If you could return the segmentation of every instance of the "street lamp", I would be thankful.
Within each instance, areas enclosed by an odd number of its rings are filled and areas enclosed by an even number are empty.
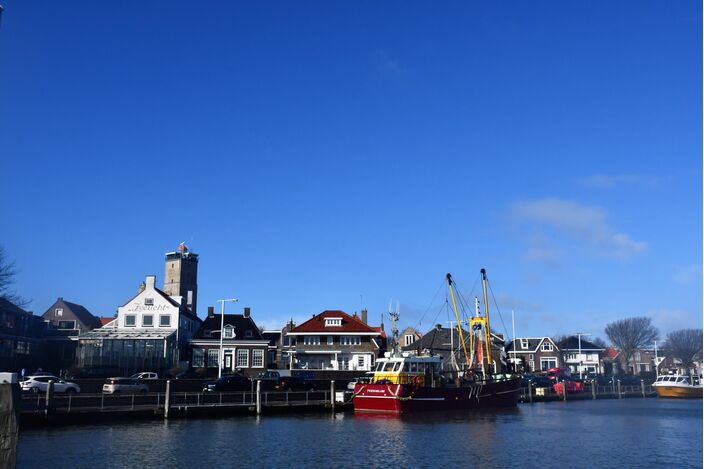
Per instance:
[[[221,324],[220,337],[219,354],[218,377],[219,379],[222,375],[223,359],[223,347],[224,325],[224,306],[225,302],[238,302],[238,299],[232,298],[234,299],[224,299],[218,300],[221,304]]]
[[[577,333],[578,337],[578,361],[579,373],[580,381],[582,378],[582,366],[581,347],[581,336],[588,336],[592,334],[588,333]]]

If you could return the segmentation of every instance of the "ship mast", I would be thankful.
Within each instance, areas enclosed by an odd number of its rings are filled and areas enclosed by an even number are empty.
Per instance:
[[[398,330],[396,324],[399,318],[399,313],[398,302],[397,304],[396,312],[391,310],[391,303],[389,306],[389,316],[392,323],[393,350],[392,356],[400,356],[399,349],[399,337]]]
[[[482,268],[481,270],[485,309],[485,316],[479,316],[477,306],[477,316],[470,318],[470,347],[474,352],[474,343],[475,331],[483,331],[484,339],[482,340],[478,340],[477,346],[480,347],[484,346],[485,353],[482,353],[482,371],[486,374],[486,369],[492,364],[491,349],[491,341],[489,321],[489,307],[487,291],[487,283],[486,270]],[[484,357],[486,360],[487,366],[484,365]]]
[[[446,276],[451,296],[453,307],[454,313],[456,317],[458,330],[459,334],[459,338],[461,343],[465,358],[467,366],[471,363],[469,355],[467,351],[466,344],[464,338],[463,331],[461,326],[461,322],[457,308],[454,292],[453,286],[453,282],[450,272]]]

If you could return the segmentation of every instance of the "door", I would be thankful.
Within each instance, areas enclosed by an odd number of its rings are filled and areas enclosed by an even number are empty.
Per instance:
[[[233,356],[231,352],[227,353],[225,353],[224,358],[224,368],[227,369],[232,369],[232,364]]]

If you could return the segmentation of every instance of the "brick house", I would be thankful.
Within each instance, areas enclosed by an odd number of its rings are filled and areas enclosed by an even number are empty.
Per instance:
[[[516,366],[516,370],[533,371],[545,371],[551,368],[559,367],[563,366],[559,348],[550,337],[514,338],[508,345],[506,349],[509,360]]]
[[[223,373],[241,372],[249,376],[255,376],[267,368],[267,354],[269,343],[264,337],[251,317],[250,308],[244,308],[244,314],[214,314],[213,307],[209,307],[207,316],[200,329],[190,341],[191,349],[191,368],[198,370],[204,370],[203,373],[209,376],[217,376],[219,363]],[[222,357],[220,357],[220,350],[221,330],[222,332]]]
[[[411,327],[406,327],[399,335],[400,347],[404,348],[410,346],[415,342],[421,339],[423,335],[415,329]]]
[[[642,349],[635,352],[627,364],[622,352],[615,347],[608,347],[604,352],[603,360],[605,373],[614,375],[625,374],[631,374],[640,375],[644,373],[650,374],[655,372],[655,354],[654,349],[649,350]],[[661,350],[658,354],[659,369],[661,373],[672,367],[672,359],[668,360],[665,352]]]
[[[296,340],[295,350],[291,350],[291,366],[296,368],[339,371],[344,370],[371,371],[379,355],[384,352],[386,345],[386,339],[383,330],[379,327],[371,327],[356,315],[351,316],[341,310],[327,310],[298,325],[285,335]]]

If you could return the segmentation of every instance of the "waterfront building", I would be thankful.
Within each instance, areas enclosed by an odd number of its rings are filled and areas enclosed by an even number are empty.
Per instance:
[[[603,369],[606,374],[617,375],[625,374],[640,375],[654,375],[656,371],[655,360],[655,353],[654,349],[641,349],[634,352],[627,364],[626,359],[622,352],[617,347],[607,347],[603,354]],[[674,370],[678,368],[673,358],[669,356],[667,350],[658,350],[658,368],[660,373],[666,373],[670,370]]]
[[[572,373],[577,375],[591,373],[603,373],[603,368],[601,359],[605,349],[600,347],[589,341],[577,336],[569,336],[561,341],[557,344],[560,351],[563,363],[565,367],[569,367]]]
[[[289,368],[298,368],[314,370],[324,370],[341,371],[345,370],[362,371],[369,371],[373,368],[376,358],[386,350],[386,336],[381,327],[372,327],[367,324],[355,314],[351,315],[339,310],[327,310],[298,325],[284,336],[295,339],[295,348],[291,347],[288,352],[289,360]]]
[[[167,295],[174,297],[182,297],[185,308],[192,314],[197,315],[197,290],[198,254],[189,251],[188,247],[184,243],[180,243],[176,252],[169,252],[165,254],[164,291]]]
[[[410,346],[423,337],[423,335],[415,329],[411,327],[406,327],[399,335],[400,347],[408,347]]]
[[[0,370],[8,372],[15,372],[19,373],[24,369],[27,374],[35,371],[43,365],[44,344],[43,335],[46,325],[41,317],[35,316],[16,305],[0,297]]]
[[[222,368],[223,374],[236,372],[240,372],[249,376],[255,376],[266,369],[269,341],[265,339],[257,326],[251,317],[250,308],[245,306],[243,314],[235,314],[215,315],[213,307],[209,307],[207,317],[191,341],[191,367],[204,375],[213,376],[218,376],[218,366]],[[221,340],[222,333],[222,354],[220,349]]]
[[[295,337],[287,335],[296,326],[292,319],[282,329],[270,330],[264,330],[262,333],[263,338],[268,341],[267,368],[280,369],[289,368],[291,360],[291,351],[295,350],[296,342]]]
[[[170,296],[156,287],[156,276],[148,275],[136,295],[119,308],[115,319],[101,328],[95,329],[79,336],[79,345],[76,362],[76,366],[88,374],[102,375],[107,374],[128,375],[138,371],[152,371],[164,373],[188,368],[188,349],[189,341],[200,327],[201,320],[188,309],[180,296]]]
[[[70,368],[74,364],[79,335],[102,326],[101,321],[82,305],[67,301],[60,297],[43,313],[42,317],[48,326],[44,331],[45,343],[45,358],[43,368],[59,373]]]
[[[509,361],[513,363],[516,370],[529,372],[538,371],[546,371],[551,368],[562,367],[563,363],[559,348],[550,337],[525,337],[513,339],[508,345],[506,349]]]

